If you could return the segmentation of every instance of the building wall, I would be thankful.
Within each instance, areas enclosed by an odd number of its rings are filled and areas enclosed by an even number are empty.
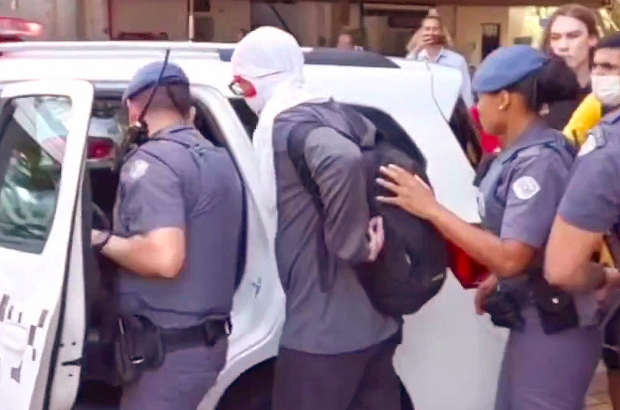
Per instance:
[[[41,23],[44,27],[44,39],[51,40],[67,40],[76,39],[78,35],[77,31],[78,13],[77,0],[2,0],[0,3],[0,15],[10,17],[17,17],[35,21]]]
[[[318,45],[319,37],[324,37],[330,45],[333,36],[332,27],[330,23],[332,19],[332,8],[333,4],[316,2],[307,2],[301,1],[293,4],[279,3],[272,4],[291,30],[292,33],[303,46],[314,46]],[[251,3],[251,22],[252,26],[262,26],[266,25],[284,28],[284,26],[273,11],[269,4],[262,3]]]
[[[144,32],[153,33],[166,32],[171,40],[178,40],[187,39],[188,34],[187,27],[187,5],[186,1],[180,0],[112,0],[112,33],[115,38],[120,32]]]
[[[211,15],[214,21],[214,37],[213,41],[220,42],[236,42],[238,33],[242,29],[249,30],[251,25],[251,8],[249,0],[211,0]]]

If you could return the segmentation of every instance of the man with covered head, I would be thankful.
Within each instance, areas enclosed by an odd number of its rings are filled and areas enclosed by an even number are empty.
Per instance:
[[[305,84],[303,73],[304,55],[292,35],[275,28],[265,27],[252,32],[239,43],[232,57],[234,79],[230,86],[233,92],[244,99],[260,118],[253,140],[265,193],[264,202],[269,210],[267,228],[274,243],[280,278],[287,297],[286,316],[276,368],[274,391],[274,410],[307,410],[400,409],[400,388],[392,363],[393,352],[400,340],[399,323],[374,309],[353,269],[354,265],[376,259],[385,241],[381,218],[370,218],[360,147],[374,146],[376,128],[361,115],[353,116],[341,105]],[[302,156],[318,189],[313,195],[306,188],[297,172],[288,147],[292,138],[305,135]],[[300,125],[309,132],[299,134]]]

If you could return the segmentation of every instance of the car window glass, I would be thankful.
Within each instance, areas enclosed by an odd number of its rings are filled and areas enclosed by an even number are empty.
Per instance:
[[[54,96],[31,96],[16,98],[8,101],[4,106],[1,118],[0,135],[0,246],[36,253],[42,252],[51,227],[56,207],[61,171],[69,122],[72,114],[71,101],[68,97]]]
[[[465,104],[461,98],[459,98],[453,112],[449,122],[450,128],[457,139],[462,150],[463,150],[469,161],[474,167],[479,163],[482,156],[482,148],[480,140],[480,136],[476,127],[474,126],[473,121]]]

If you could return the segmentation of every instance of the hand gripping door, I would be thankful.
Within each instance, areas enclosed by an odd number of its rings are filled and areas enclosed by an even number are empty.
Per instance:
[[[51,369],[55,368],[56,335],[62,328],[64,298],[74,216],[83,169],[87,131],[94,91],[91,83],[79,81],[36,81],[5,85],[0,95],[0,354],[0,407],[4,410],[42,410],[45,404]],[[76,383],[67,386],[76,389]]]

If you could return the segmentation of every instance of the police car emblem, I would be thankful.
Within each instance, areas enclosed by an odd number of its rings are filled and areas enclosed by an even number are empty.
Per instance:
[[[140,178],[145,175],[149,165],[146,161],[140,160],[136,160],[132,165],[129,174],[130,177],[135,180]]]
[[[540,186],[535,179],[529,176],[525,176],[520,178],[514,182],[512,187],[515,194],[519,199],[523,200],[527,200],[535,196],[540,190]]]

